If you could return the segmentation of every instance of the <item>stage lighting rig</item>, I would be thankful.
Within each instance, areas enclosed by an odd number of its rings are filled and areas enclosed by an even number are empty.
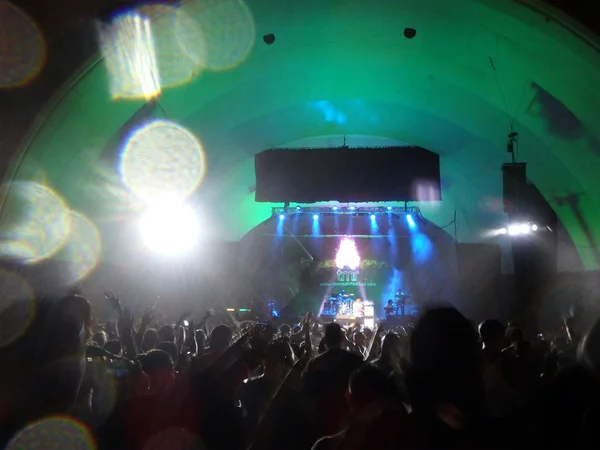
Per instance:
[[[380,214],[410,215],[416,218],[423,218],[419,206],[362,206],[348,205],[344,206],[340,205],[326,206],[298,206],[291,207],[276,207],[272,208],[272,216],[277,217],[284,215],[311,214],[309,215],[343,215],[370,216]]]

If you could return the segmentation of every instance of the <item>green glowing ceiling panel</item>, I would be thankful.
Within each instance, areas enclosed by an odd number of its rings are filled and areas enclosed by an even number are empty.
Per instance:
[[[508,161],[506,137],[511,128],[519,133],[519,160],[528,162],[529,176],[556,211],[577,246],[586,269],[599,268],[574,208],[560,200],[576,194],[583,221],[592,229],[592,237],[600,240],[600,126],[597,118],[600,111],[600,56],[596,42],[555,10],[542,10],[536,1],[460,0],[326,0],[248,0],[246,11],[237,0],[214,2],[233,14],[231,33],[220,33],[216,13],[207,23],[201,8],[190,7],[186,21],[198,19],[207,32],[206,46],[221,51],[207,58],[203,43],[194,48],[194,58],[205,58],[215,71],[191,71],[175,58],[159,61],[165,81],[158,116],[181,124],[198,137],[204,149],[207,171],[192,199],[205,214],[207,232],[219,238],[238,239],[269,216],[271,205],[254,203],[252,192],[254,181],[253,155],[266,148],[311,139],[341,143],[343,136],[365,136],[382,137],[427,148],[440,154],[444,192],[442,205],[423,205],[426,217],[441,226],[447,224],[458,210],[457,237],[463,241],[485,241],[485,230],[500,226],[505,218],[501,211],[501,164]],[[134,216],[133,207],[123,199],[116,169],[100,157],[113,137],[143,102],[110,98],[107,67],[101,60],[80,75],[31,136],[17,178],[37,177],[98,225],[105,243],[112,228],[105,224],[113,219]],[[158,50],[168,51],[170,29],[162,27],[166,37],[156,36]],[[276,40],[271,46],[263,42],[263,36],[272,32]],[[413,40],[403,36],[407,26],[417,31]]]

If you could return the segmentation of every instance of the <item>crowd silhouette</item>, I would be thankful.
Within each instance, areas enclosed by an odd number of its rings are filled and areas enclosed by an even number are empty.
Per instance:
[[[450,305],[428,308],[412,325],[392,326],[383,321],[373,331],[358,324],[344,328],[335,322],[322,324],[309,313],[296,324],[273,325],[267,322],[225,322],[210,310],[202,317],[185,316],[169,321],[150,308],[137,318],[114,294],[106,295],[115,317],[102,321],[96,319],[90,302],[78,292],[59,299],[40,298],[35,301],[35,316],[18,335],[7,336],[8,324],[22,323],[23,306],[17,302],[0,314],[2,377],[0,385],[0,433],[3,448],[143,449],[271,450],[282,449],[411,449],[598,448],[600,444],[596,426],[600,417],[600,326],[575,331],[567,321],[557,334],[528,336],[516,325],[489,319],[476,326]]]

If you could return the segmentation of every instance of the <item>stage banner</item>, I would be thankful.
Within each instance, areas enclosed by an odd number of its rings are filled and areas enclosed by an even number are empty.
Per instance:
[[[296,312],[311,310],[316,314],[323,312],[323,307],[331,306],[330,301],[344,302],[347,310],[351,309],[351,303],[357,299],[374,302],[377,311],[385,301],[385,295],[392,296],[390,283],[394,278],[394,268],[384,261],[376,259],[361,259],[354,240],[346,238],[341,240],[340,244],[334,259],[319,260],[305,258],[301,260],[300,288],[294,303]]]

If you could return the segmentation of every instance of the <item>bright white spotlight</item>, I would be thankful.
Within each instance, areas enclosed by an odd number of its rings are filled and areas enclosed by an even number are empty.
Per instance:
[[[355,243],[352,239],[345,237],[340,241],[340,246],[336,255],[336,266],[341,269],[348,267],[353,270],[357,269],[360,265],[361,260]]]
[[[140,228],[143,240],[146,246],[157,253],[167,256],[175,256],[183,254],[192,248],[197,242],[200,230],[197,216],[194,210],[187,205],[183,203],[175,201],[169,201],[156,205],[146,210],[141,219],[140,224]]]
[[[538,226],[535,224],[534,223],[531,227],[532,232],[533,231],[537,231],[538,230]]]
[[[512,236],[524,235],[529,233],[531,229],[529,224],[525,223],[521,224],[511,224],[508,228],[508,234]]]

